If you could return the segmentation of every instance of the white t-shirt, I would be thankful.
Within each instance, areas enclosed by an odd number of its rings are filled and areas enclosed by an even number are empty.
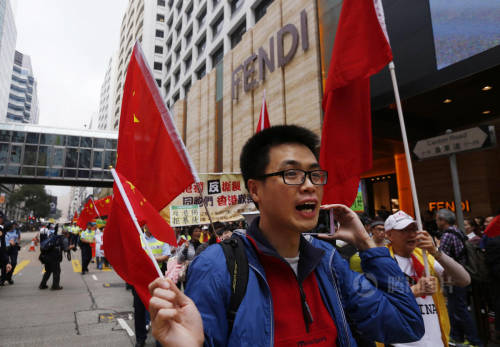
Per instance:
[[[433,300],[432,296],[426,296],[425,298],[417,296],[416,301],[420,308],[424,323],[425,329],[425,333],[421,340],[411,343],[393,344],[393,346],[400,347],[404,346],[419,347],[429,347],[427,346],[439,347],[443,346],[441,335],[440,325],[436,307]],[[411,258],[407,258],[396,255],[394,256],[399,266],[404,273],[409,276],[414,276],[416,275]],[[444,269],[436,260],[434,264],[434,269],[438,276],[442,276]]]
[[[289,258],[284,258],[290,265],[297,276],[298,270],[299,255],[295,256],[297,257]]]

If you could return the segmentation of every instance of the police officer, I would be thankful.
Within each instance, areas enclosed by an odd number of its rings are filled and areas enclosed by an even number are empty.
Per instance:
[[[48,289],[47,282],[51,274],[53,275],[51,290],[60,290],[64,288],[60,284],[60,274],[61,272],[60,263],[63,259],[62,252],[70,249],[74,246],[69,244],[69,233],[63,229],[63,235],[58,235],[54,231],[47,239],[51,246],[41,252],[40,260],[45,266],[45,271],[38,289]]]
[[[88,266],[92,258],[92,254],[91,243],[95,242],[95,238],[96,222],[87,222],[87,229],[81,232],[80,240],[80,244],[82,260],[82,275],[88,272]]]
[[[136,347],[144,347],[147,336],[147,330],[146,325],[149,325],[149,316],[145,307],[134,288],[132,288],[132,291],[134,299],[134,321],[136,337]],[[166,263],[171,255],[170,246],[166,243],[157,240],[149,231],[146,226],[144,228],[146,241],[151,249],[154,256],[160,267],[162,266],[162,263]],[[147,248],[142,243],[143,249]],[[160,346],[158,342],[155,345]]]
[[[20,232],[17,226],[17,221],[12,221],[6,225],[4,230],[5,232],[5,240],[7,252],[9,258],[9,262],[11,265],[11,270],[6,273],[4,280],[10,284],[14,284],[12,277],[14,271],[17,264],[18,253],[20,249],[19,243],[20,241]]]
[[[71,234],[70,237],[70,244],[72,244],[74,245],[73,250],[76,251],[77,249],[78,239],[81,232],[81,230],[78,226],[76,222],[73,222],[72,226],[69,227],[69,230]]]

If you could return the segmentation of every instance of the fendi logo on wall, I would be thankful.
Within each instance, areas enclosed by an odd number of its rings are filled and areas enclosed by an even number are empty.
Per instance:
[[[269,51],[266,51],[263,47],[259,47],[258,52],[251,55],[240,65],[235,68],[232,73],[232,99],[238,100],[238,93],[241,83],[243,83],[243,90],[246,93],[257,87],[259,83],[264,81],[266,77],[266,68],[270,73],[274,72],[276,66],[275,61],[275,39],[274,35],[269,38]],[[300,14],[300,37],[299,30],[294,24],[287,24],[280,29],[276,34],[277,67],[281,68],[288,64],[296,54],[300,40],[303,51],[305,51],[309,48],[309,44],[307,26],[307,15],[306,10],[302,10]],[[287,53],[285,52],[284,41],[288,35],[291,39],[291,45]],[[258,68],[258,79],[255,77]]]

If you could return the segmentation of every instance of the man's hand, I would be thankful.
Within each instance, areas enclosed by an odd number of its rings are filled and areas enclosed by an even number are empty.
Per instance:
[[[430,277],[421,277],[417,283],[417,284],[414,285],[410,287],[415,297],[427,296],[431,296],[432,295],[436,292],[437,288],[437,278],[433,276],[428,276]]]
[[[330,205],[324,205],[320,208],[327,210],[332,209],[336,220],[339,222],[340,226],[338,230],[334,234],[331,238],[339,239],[354,245],[357,248],[362,251],[376,246],[374,242],[366,231],[359,218],[351,209],[344,205],[338,204],[334,204]]]
[[[418,230],[416,239],[417,241],[417,247],[422,248],[420,249],[428,251],[431,255],[435,256],[436,252],[437,252],[437,248],[434,243],[432,237],[425,231],[419,231]]]
[[[170,279],[164,279],[158,278],[149,285],[149,290],[152,296],[149,303],[149,311],[151,315],[152,329],[152,333],[156,340],[160,342],[163,346],[202,346],[204,341],[203,323],[200,314],[192,300],[181,292]]]
[[[9,272],[12,270],[12,266],[10,263],[6,265],[6,271]]]

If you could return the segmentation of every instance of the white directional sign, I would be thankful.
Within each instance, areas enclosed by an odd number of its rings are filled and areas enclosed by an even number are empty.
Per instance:
[[[494,126],[486,127],[477,127],[461,131],[449,133],[439,136],[418,141],[413,151],[416,156],[420,159],[424,159],[448,155],[455,153],[480,149],[484,147],[495,146],[495,137]]]

